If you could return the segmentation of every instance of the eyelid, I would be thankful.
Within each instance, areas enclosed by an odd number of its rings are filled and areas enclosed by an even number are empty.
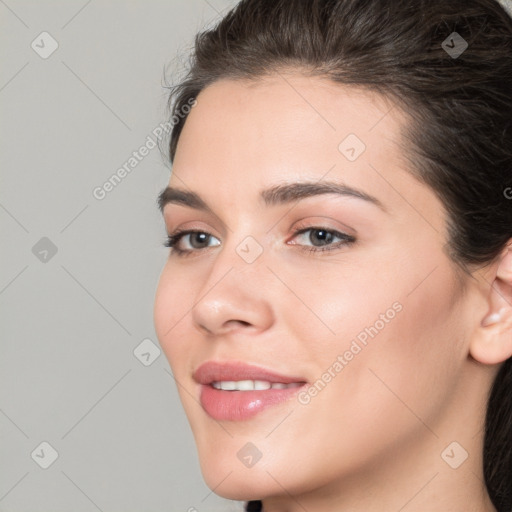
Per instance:
[[[201,230],[207,225],[208,230],[212,230],[220,234],[224,235],[231,231],[228,225],[218,216],[214,213],[209,213],[201,210],[197,210],[187,205],[169,203],[165,205],[163,213],[163,219],[166,226],[187,226],[187,229],[196,230]],[[192,214],[195,220],[190,220]],[[175,231],[168,228],[168,232]],[[189,225],[193,227],[188,228]]]
[[[309,231],[325,231],[334,234],[340,238],[345,239],[355,240],[354,236],[336,229],[325,226],[314,225],[303,228],[296,229],[293,233],[293,238],[295,238],[299,235],[305,233]]]
[[[310,215],[299,218],[294,224],[294,231],[296,234],[296,229],[323,229],[331,231],[335,231],[341,234],[348,236],[357,237],[358,233],[357,230],[346,224],[330,216],[324,215],[315,215],[313,216]]]

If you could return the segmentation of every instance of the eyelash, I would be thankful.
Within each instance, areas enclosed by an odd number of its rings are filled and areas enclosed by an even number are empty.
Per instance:
[[[350,235],[335,230],[323,228],[323,227],[312,226],[312,227],[298,229],[293,233],[293,237],[312,231],[323,231],[342,239],[335,243],[320,247],[299,245],[300,249],[309,253],[313,253],[336,250],[342,246],[351,246],[356,240],[356,238]],[[172,252],[181,257],[186,257],[208,248],[185,250],[178,248],[177,245],[184,236],[196,233],[211,235],[205,231],[195,230],[177,230],[172,234],[167,236],[166,241],[162,244],[166,247],[170,248]]]

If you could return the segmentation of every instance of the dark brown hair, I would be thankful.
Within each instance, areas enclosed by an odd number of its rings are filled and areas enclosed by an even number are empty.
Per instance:
[[[411,164],[410,171],[421,181],[431,187],[446,209],[449,238],[446,249],[459,270],[469,272],[496,259],[512,235],[512,170],[512,19],[497,0],[242,0],[213,28],[197,35],[188,75],[178,85],[172,86],[169,101],[172,113],[176,115],[207,86],[220,79],[256,79],[283,69],[292,68],[311,76],[317,76],[379,93],[391,99],[410,119],[402,133],[403,149]],[[512,363],[510,358],[502,366],[490,392],[485,427],[484,452],[484,475],[489,494],[499,512],[512,512]],[[169,144],[169,159],[173,162],[180,134],[187,119],[183,115],[173,127]],[[449,52],[456,44],[453,37],[468,44],[460,56]],[[247,510],[259,510],[260,502],[250,502]]]

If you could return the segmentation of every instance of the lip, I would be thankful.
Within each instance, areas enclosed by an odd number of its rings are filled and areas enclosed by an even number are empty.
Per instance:
[[[200,386],[200,403],[207,414],[216,420],[235,421],[241,421],[249,419],[264,410],[288,400],[300,391],[306,384],[306,380],[301,377],[280,374],[257,366],[239,362],[223,362],[209,361],[199,366],[193,374],[193,378]],[[244,380],[260,380],[272,383],[301,383],[301,386],[283,389],[276,389],[245,391],[230,391],[215,389],[211,384],[216,381],[241,381]]]
[[[201,384],[210,384],[215,381],[222,381],[261,380],[268,381],[272,383],[283,383],[287,384],[297,382],[305,382],[305,379],[301,377],[284,375],[264,369],[260,367],[240,362],[223,362],[209,361],[199,366],[196,370],[193,375],[194,380]]]

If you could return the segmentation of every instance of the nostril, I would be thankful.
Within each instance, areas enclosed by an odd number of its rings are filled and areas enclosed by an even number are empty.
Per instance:
[[[228,320],[225,325],[228,327],[232,326],[233,327],[239,326],[248,327],[252,325],[251,323],[246,321],[240,320]]]
[[[202,324],[198,324],[199,329],[204,331],[205,332],[209,334],[212,334],[212,330],[211,332],[206,326]]]

